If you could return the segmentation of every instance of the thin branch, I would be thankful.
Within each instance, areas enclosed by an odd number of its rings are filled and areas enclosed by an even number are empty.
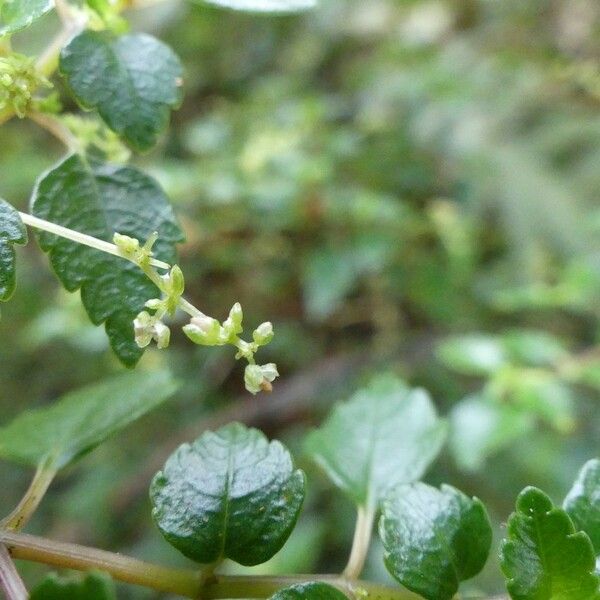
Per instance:
[[[13,557],[41,563],[60,568],[83,570],[99,569],[108,573],[118,580],[147,587],[160,591],[179,595],[190,598],[197,598],[202,585],[202,575],[200,570],[186,570],[169,568],[148,563],[118,554],[78,545],[54,541],[31,535],[5,531],[0,531],[0,541],[8,547]]]
[[[130,557],[83,546],[55,541],[31,535],[0,531],[0,541],[8,547],[13,557],[58,567],[80,570],[98,569],[108,573],[116,580],[190,598],[202,598],[206,600],[221,598],[267,598],[283,587],[309,581],[324,581],[338,588],[350,597],[357,598],[374,597],[389,600],[417,600],[418,596],[402,589],[363,581],[350,581],[338,575],[316,575],[274,576],[212,576],[212,566],[201,570],[175,569],[144,562]]]
[[[6,547],[0,544],[0,587],[4,592],[6,600],[27,600],[29,595],[25,586]]]
[[[353,580],[359,577],[364,567],[370,545],[375,514],[374,508],[370,507],[359,506],[358,508],[356,525],[350,557],[343,573],[346,578]]]
[[[110,243],[88,235],[61,226],[38,218],[29,214],[20,212],[19,214],[23,222],[30,226],[59,236],[72,241],[101,251],[125,259],[118,249],[116,245]],[[170,265],[160,260],[151,259],[150,264],[158,268],[166,269],[170,269]]]

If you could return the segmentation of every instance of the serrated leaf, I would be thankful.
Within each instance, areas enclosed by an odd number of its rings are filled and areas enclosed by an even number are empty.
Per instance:
[[[451,486],[442,485],[440,490],[422,483],[398,486],[390,493],[383,503],[379,530],[385,550],[384,558],[387,569],[402,585],[430,600],[450,600],[458,589],[460,582],[474,577],[484,566],[488,556],[492,540],[492,530],[485,507],[478,499],[471,498]]]
[[[13,0],[0,3],[0,37],[17,32],[28,27],[35,21],[53,8],[54,4],[52,0]]]
[[[167,197],[155,181],[135,168],[87,162],[80,155],[71,155],[38,179],[32,200],[32,211],[35,216],[110,242],[116,232],[145,241],[155,230],[160,237],[152,249],[156,257],[170,263],[176,260],[174,244],[184,239]],[[66,289],[71,292],[80,289],[82,301],[92,322],[97,325],[104,323],[113,349],[120,360],[127,366],[134,366],[143,353],[134,341],[133,320],[148,299],[157,296],[158,291],[137,266],[125,260],[44,232],[36,234],[40,245],[49,255],[53,268]]]
[[[583,466],[573,486],[564,501],[563,507],[569,515],[577,529],[585,532],[589,537],[597,555],[600,554],[600,460],[592,459]]]
[[[27,465],[36,466],[44,460],[51,460],[53,468],[59,469],[69,464],[101,443],[112,434],[122,429],[162,403],[176,391],[176,385],[167,372],[134,372],[125,373],[97,384],[74,391],[50,406],[23,412],[8,425],[0,429],[0,457]]]
[[[15,289],[16,273],[14,244],[21,245],[26,244],[28,239],[26,227],[22,222],[17,210],[12,207],[9,203],[0,198],[0,301],[6,301],[11,297]]]
[[[169,458],[163,470],[154,477],[150,490],[154,519],[164,537],[184,555],[200,563],[210,563],[223,558],[229,558],[245,566],[257,565],[270,559],[283,545],[294,528],[304,497],[305,478],[302,470],[294,470],[290,454],[282,444],[276,441],[270,441],[259,431],[234,422],[215,432],[206,432],[192,444],[184,444]]]
[[[159,135],[168,125],[171,109],[179,106],[182,99],[182,84],[183,70],[177,55],[166,45],[148,34],[130,34],[115,38],[109,33],[88,30],[75,37],[61,52],[60,69],[77,100],[85,109],[96,109],[107,125],[137,149],[143,151],[153,147]]]
[[[594,574],[595,558],[591,541],[585,532],[577,532],[566,511],[554,506],[546,494],[536,488],[528,487],[518,496],[516,510],[509,519],[507,526],[507,537],[501,548],[501,567],[507,579],[507,588],[513,600],[597,600],[600,596],[598,577]]]
[[[398,379],[392,376],[381,376],[374,379],[368,387],[360,391],[347,402],[338,405],[321,428],[310,433],[306,441],[306,451],[324,470],[337,486],[347,493],[357,504],[375,508],[390,488],[402,483],[410,483],[419,479],[438,454],[446,437],[446,425],[438,416],[429,395],[422,389],[410,390]]]
[[[98,572],[89,572],[85,576],[65,577],[60,577],[56,574],[52,573],[33,589],[30,595],[30,600],[116,600],[117,597],[114,584],[108,575]]]
[[[348,600],[344,594],[336,588],[328,584],[321,582],[307,582],[309,583],[296,584],[280,590],[271,596],[269,600]]]
[[[296,12],[308,10],[317,6],[317,0],[204,0],[205,3],[223,8],[249,12],[260,12],[283,13]]]

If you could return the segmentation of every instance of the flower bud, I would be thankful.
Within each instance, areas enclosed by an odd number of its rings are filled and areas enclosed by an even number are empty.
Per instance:
[[[225,334],[227,338],[237,335],[243,331],[242,323],[243,317],[243,312],[240,303],[235,303],[231,309],[228,318],[224,321],[223,325],[223,329]]]
[[[188,325],[184,326],[183,330],[190,340],[197,344],[211,346],[219,345],[221,342],[220,338],[222,329],[218,321],[205,315],[193,317]]]
[[[115,233],[112,240],[122,254],[127,257],[130,257],[136,254],[140,249],[139,241],[132,237],[117,233]]]
[[[154,335],[153,337],[157,343],[158,349],[164,349],[168,347],[170,342],[170,331],[169,327],[165,325],[162,321],[158,320],[155,324],[154,329]]]
[[[274,333],[273,326],[271,322],[265,322],[260,325],[253,333],[253,337],[254,341],[257,345],[262,346],[269,344],[274,337]]]
[[[140,312],[134,321],[134,331],[136,344],[141,348],[147,347],[152,340],[156,340],[159,350],[168,347],[170,340],[170,329],[159,319],[151,315],[145,311]]]

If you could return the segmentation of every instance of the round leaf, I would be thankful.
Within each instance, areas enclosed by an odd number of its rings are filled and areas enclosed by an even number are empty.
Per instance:
[[[294,585],[280,590],[271,596],[269,600],[348,600],[344,594],[336,588],[328,584],[320,582],[310,582]]]
[[[150,489],[154,519],[165,538],[186,556],[200,563],[211,563],[227,557],[246,566],[259,564],[271,558],[284,544],[295,525],[304,497],[305,478],[302,471],[293,469],[292,459],[286,448],[277,441],[269,442],[260,431],[235,423],[214,432],[206,432],[193,444],[184,444],[169,458],[163,470],[156,475]]]
[[[357,504],[375,508],[389,489],[401,483],[410,483],[419,479],[439,452],[446,436],[446,425],[437,415],[434,405],[426,392],[420,389],[410,390],[399,380],[392,376],[381,376],[347,402],[337,406],[323,426],[309,435],[306,442],[307,452],[325,471],[338,487],[345,491]]]
[[[471,578],[481,571],[488,557],[492,539],[492,530],[485,507],[478,499],[470,498],[452,486],[442,485],[440,490],[422,483],[402,485],[393,490],[383,504],[379,530],[385,549],[384,559],[388,571],[404,586],[430,600],[450,600],[458,589],[460,582]]]
[[[78,35],[63,49],[60,59],[60,70],[76,98],[83,107],[89,109],[95,108],[109,127],[122,136],[136,149],[147,150],[154,146],[158,136],[168,125],[170,109],[178,107],[181,102],[182,67],[177,56],[168,46],[151,36],[144,34],[133,34],[115,38],[108,33],[88,30]]]

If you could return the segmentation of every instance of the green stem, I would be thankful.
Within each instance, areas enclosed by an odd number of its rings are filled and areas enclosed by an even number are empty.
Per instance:
[[[2,527],[9,530],[20,530],[30,519],[39,505],[56,474],[56,471],[51,460],[41,462],[28,489],[15,509],[1,523]]]
[[[69,149],[73,151],[77,150],[79,144],[77,139],[61,121],[55,117],[49,114],[36,112],[29,112],[28,117],[33,121],[46,130],[63,143]]]
[[[356,524],[351,553],[347,565],[344,570],[344,576],[349,579],[357,579],[360,575],[364,567],[370,545],[375,514],[375,509],[363,506],[358,507]]]
[[[201,598],[205,600],[248,598],[268,598],[281,588],[309,581],[322,581],[334,586],[352,598],[372,598],[378,600],[417,600],[419,596],[402,589],[364,581],[351,581],[339,575],[251,576],[212,576],[213,564],[200,570],[174,569],[148,563],[122,555],[74,544],[59,542],[36,536],[0,530],[0,542],[6,546],[14,558],[37,562],[56,567],[86,571],[95,569],[107,572],[116,580],[190,598]]]
[[[105,241],[61,226],[36,217],[30,214],[19,212],[22,222],[30,226],[59,236],[72,241],[124,259],[117,246]],[[156,267],[168,270],[171,266],[161,260],[151,259],[150,263]]]
[[[95,569],[105,571],[120,581],[143,586],[167,593],[175,594],[194,599],[199,596],[203,581],[202,571],[174,569],[151,564],[121,555],[78,545],[53,541],[40,537],[8,531],[0,531],[0,541],[7,547],[14,558],[38,562],[55,567],[73,569],[85,571]]]

